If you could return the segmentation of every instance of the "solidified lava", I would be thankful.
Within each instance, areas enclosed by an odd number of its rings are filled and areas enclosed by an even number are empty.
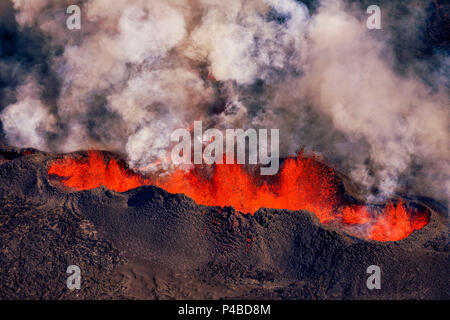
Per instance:
[[[183,194],[174,194],[152,185],[133,188],[137,184],[157,182],[157,177],[143,177],[128,169],[125,163],[117,160],[110,153],[75,153],[63,156],[36,151],[33,155],[16,157],[0,165],[0,299],[338,299],[448,299],[448,275],[449,257],[447,211],[431,199],[406,200],[384,206],[364,205],[351,198],[349,182],[343,177],[336,194],[344,192],[345,201],[340,200],[336,205],[335,218],[321,224],[311,211],[262,208],[253,214],[243,214],[231,207],[202,206]],[[429,211],[429,224],[401,241],[391,242],[370,241],[348,236],[349,232],[374,226],[371,234],[376,237],[376,232],[384,236],[393,223],[400,224],[399,216],[409,215],[409,208],[414,208],[419,212]],[[65,163],[87,164],[95,159],[98,166],[84,166],[78,175],[59,177],[47,173]],[[382,271],[382,290],[369,290],[366,285],[367,266],[378,265]],[[66,288],[68,265],[78,265],[82,271],[82,289],[73,291]],[[190,171],[193,177],[206,179],[204,190],[218,179],[217,167],[198,167]],[[316,160],[296,157],[291,160],[291,165],[314,166],[318,172],[333,172]],[[266,183],[269,192],[275,193],[281,180],[281,174],[264,181],[252,180],[259,189]],[[82,186],[96,189],[76,191],[63,185],[63,181],[79,181]],[[376,224],[377,211],[390,212],[384,224]],[[124,188],[123,179],[129,183],[127,192],[115,192],[100,185],[105,184],[110,188]],[[89,176],[95,174],[104,181],[92,183]],[[253,178],[250,168],[245,168],[248,178]],[[112,173],[118,180],[106,178]],[[159,176],[161,185],[167,180]],[[238,182],[229,180],[230,186]],[[244,168],[231,167],[237,171]]]
[[[144,185],[156,185],[172,193],[182,193],[192,198],[199,204],[211,206],[231,206],[240,212],[252,214],[262,207],[278,209],[305,210],[313,212],[323,224],[337,223],[351,234],[378,241],[394,241],[404,239],[414,231],[423,228],[428,222],[428,212],[420,212],[405,205],[401,200],[396,203],[390,202],[382,207],[344,203],[338,191],[338,180],[333,170],[320,162],[314,156],[306,157],[301,153],[286,159],[277,175],[269,180],[265,180],[252,174],[241,165],[235,164],[231,165],[219,164],[206,168],[205,166],[195,167],[188,171],[176,170],[163,176],[144,177],[125,167],[124,163],[119,162],[113,158],[106,161],[100,152],[90,151],[87,158],[77,158],[68,157],[52,162],[47,174],[61,177],[63,185],[78,190],[88,190],[103,186],[116,191],[123,192]]]

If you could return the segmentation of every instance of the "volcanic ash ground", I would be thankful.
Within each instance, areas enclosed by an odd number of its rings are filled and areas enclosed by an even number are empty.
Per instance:
[[[141,186],[121,193],[102,187],[89,190],[75,191],[56,186],[49,180],[48,166],[60,156],[36,152],[25,152],[11,148],[3,152],[0,171],[0,299],[193,299],[246,298],[267,299],[450,299],[448,288],[449,253],[447,216],[439,206],[431,201],[416,202],[416,206],[426,207],[430,215],[428,224],[402,240],[381,242],[352,236],[334,224],[322,224],[313,212],[267,209],[260,209],[253,214],[243,214],[230,207],[216,207],[199,205],[184,194],[172,194],[155,186]],[[81,286],[79,290],[68,290],[66,282],[69,275],[66,271],[69,265],[78,265],[81,271]],[[381,268],[381,289],[368,290],[366,283],[369,276],[366,271],[372,264]]]

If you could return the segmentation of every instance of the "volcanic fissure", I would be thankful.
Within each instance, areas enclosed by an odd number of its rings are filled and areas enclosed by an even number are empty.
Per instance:
[[[323,224],[333,224],[342,228],[350,234],[360,237],[380,241],[397,241],[407,237],[414,231],[422,228],[430,221],[428,212],[409,207],[401,200],[395,202],[391,201],[382,206],[356,204],[342,198],[338,186],[338,179],[333,169],[324,165],[314,156],[306,157],[302,152],[285,160],[278,174],[269,178],[263,178],[240,164],[197,165],[188,170],[176,170],[157,175],[143,176],[127,168],[124,163],[113,158],[106,160],[102,153],[97,151],[90,151],[86,158],[65,157],[54,161],[50,164],[48,171],[49,176],[59,177],[64,186],[77,190],[87,190],[104,186],[112,190],[123,192],[144,185],[155,185],[171,193],[183,193],[202,205],[215,206],[231,206],[242,213],[253,214],[260,208],[264,207],[277,209],[306,210],[313,212]]]

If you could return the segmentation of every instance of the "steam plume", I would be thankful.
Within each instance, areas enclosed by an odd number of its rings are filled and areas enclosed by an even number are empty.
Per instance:
[[[400,190],[432,196],[448,202],[450,192],[449,106],[448,75],[450,60],[446,51],[434,51],[428,59],[415,59],[408,52],[404,62],[396,58],[400,37],[418,38],[426,19],[421,12],[427,1],[408,1],[408,13],[404,15],[401,36],[391,27],[393,7],[388,1],[381,5],[384,30],[371,31],[366,28],[364,7],[338,0],[315,3],[313,12],[301,1],[287,0],[171,0],[167,1],[123,0],[79,0],[83,15],[81,31],[70,31],[65,28],[67,2],[54,0],[12,0],[19,31],[33,30],[46,38],[46,63],[51,67],[47,73],[29,70],[14,91],[16,100],[2,105],[1,120],[7,141],[14,145],[64,152],[90,148],[103,148],[124,153],[133,167],[146,169],[158,159],[167,168],[165,160],[170,147],[168,138],[174,129],[191,126],[196,119],[218,128],[280,128],[281,156],[287,156],[302,146],[322,154],[330,162],[365,186],[378,188],[383,196]],[[50,73],[58,81],[55,87],[41,86]]]

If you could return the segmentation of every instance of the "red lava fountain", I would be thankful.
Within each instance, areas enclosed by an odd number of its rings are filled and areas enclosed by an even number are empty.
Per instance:
[[[422,229],[428,222],[428,213],[409,209],[400,200],[397,204],[389,203],[382,208],[350,204],[343,204],[339,195],[335,173],[313,157],[304,157],[301,152],[295,157],[286,159],[277,175],[265,180],[249,172],[242,165],[217,164],[213,166],[203,166],[195,167],[188,171],[177,170],[163,176],[146,178],[130,170],[114,159],[106,161],[100,152],[90,151],[86,159],[66,158],[54,161],[49,167],[48,174],[61,177],[63,185],[79,190],[91,189],[103,186],[116,191],[123,192],[144,185],[156,185],[172,193],[183,193],[195,200],[199,204],[213,206],[231,206],[244,213],[253,213],[262,207],[295,210],[308,210],[314,213],[322,223],[338,223],[351,233],[356,233],[370,239],[380,241],[395,241],[405,238],[415,230]]]

